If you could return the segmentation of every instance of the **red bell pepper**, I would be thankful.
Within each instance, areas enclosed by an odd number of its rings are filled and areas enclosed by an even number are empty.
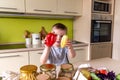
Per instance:
[[[57,36],[56,34],[52,33],[48,33],[45,38],[45,44],[49,47],[50,47],[55,43]]]

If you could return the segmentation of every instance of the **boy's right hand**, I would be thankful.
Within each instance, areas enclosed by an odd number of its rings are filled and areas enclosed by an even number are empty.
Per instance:
[[[49,47],[51,47],[55,42],[57,37],[56,34],[52,33],[48,33],[45,38],[45,45]]]
[[[61,48],[64,48],[66,45],[68,40],[68,36],[67,35],[63,35],[63,37],[62,37],[60,45],[61,45]]]

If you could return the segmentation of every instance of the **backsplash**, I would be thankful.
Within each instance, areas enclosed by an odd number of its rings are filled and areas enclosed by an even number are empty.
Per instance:
[[[46,19],[30,18],[0,18],[0,43],[8,43],[21,42],[25,42],[24,36],[24,32],[25,30],[29,30],[31,32],[37,33],[41,31],[41,27],[44,26],[47,32],[50,32],[52,27],[52,25],[54,25],[56,23],[62,23],[68,27],[68,35],[71,40],[73,37],[73,20],[71,19]]]

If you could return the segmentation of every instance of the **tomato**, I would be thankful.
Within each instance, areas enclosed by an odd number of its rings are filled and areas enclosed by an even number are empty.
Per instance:
[[[99,73],[107,75],[107,70],[103,69],[99,70]]]

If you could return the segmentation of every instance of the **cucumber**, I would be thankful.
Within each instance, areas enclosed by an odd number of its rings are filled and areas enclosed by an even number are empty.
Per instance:
[[[90,74],[92,78],[92,80],[101,80],[95,73],[91,72]]]
[[[116,80],[120,80],[120,74],[119,74],[117,75],[116,76]]]

